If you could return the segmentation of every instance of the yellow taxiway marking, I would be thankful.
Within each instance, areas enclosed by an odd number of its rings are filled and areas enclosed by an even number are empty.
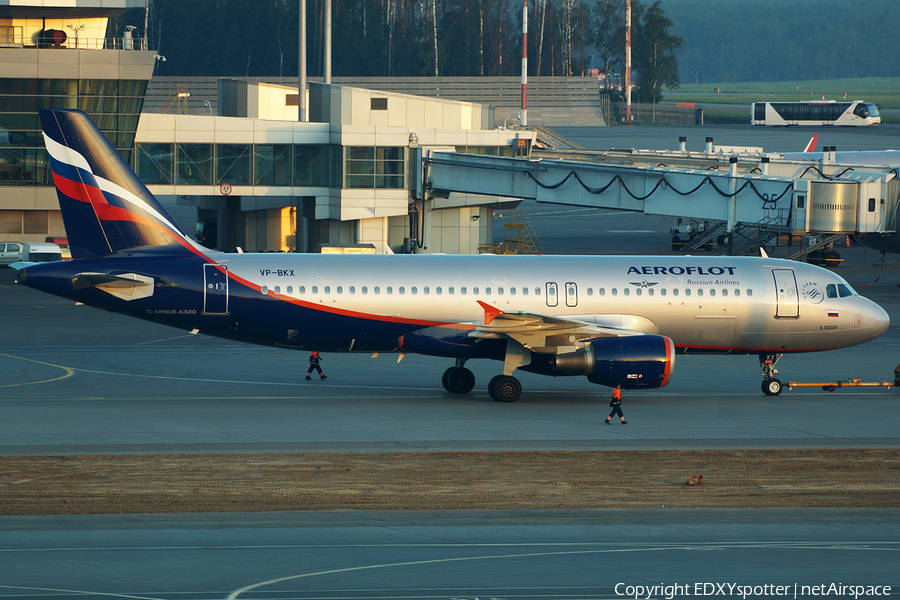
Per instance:
[[[0,385],[0,388],[7,388],[48,383],[58,381],[73,376],[75,372],[75,369],[42,361],[15,356],[7,354],[0,354],[2,356],[10,358],[34,363],[52,367],[65,371],[65,374],[54,378],[37,381],[22,383]]]

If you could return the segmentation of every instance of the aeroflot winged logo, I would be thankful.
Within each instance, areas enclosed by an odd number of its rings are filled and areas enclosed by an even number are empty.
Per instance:
[[[721,266],[705,267],[689,266],[685,267],[679,266],[662,267],[658,266],[632,266],[628,269],[627,274],[648,275],[699,275],[714,276],[727,274],[734,275],[737,267],[729,266]]]

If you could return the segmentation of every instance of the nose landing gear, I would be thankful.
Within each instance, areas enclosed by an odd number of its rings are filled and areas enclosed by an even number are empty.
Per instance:
[[[769,396],[777,396],[782,392],[783,386],[782,382],[774,376],[779,372],[774,367],[783,354],[760,354],[759,357],[760,366],[762,370],[761,374],[764,379],[761,386],[762,392]]]

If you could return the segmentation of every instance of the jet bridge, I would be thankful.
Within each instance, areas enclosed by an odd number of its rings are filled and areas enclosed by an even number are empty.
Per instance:
[[[786,160],[779,155],[729,148],[727,153],[710,147],[709,153],[688,152],[626,151],[553,153],[542,157],[512,158],[430,151],[422,157],[423,178],[416,197],[441,197],[457,192],[534,200],[540,202],[632,211],[652,215],[679,217],[706,221],[731,252],[752,251],[778,234],[829,235],[895,232],[900,183],[897,168],[836,164],[829,152],[810,154],[810,160]],[[758,242],[739,248],[734,238],[750,227],[757,233],[745,236]]]

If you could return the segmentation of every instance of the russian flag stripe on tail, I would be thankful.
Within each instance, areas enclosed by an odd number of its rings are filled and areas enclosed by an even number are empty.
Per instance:
[[[186,253],[203,254],[204,249],[193,242],[175,225],[164,209],[87,115],[83,111],[41,109],[40,114],[44,136],[63,219],[73,258],[88,258],[105,256],[129,249],[144,248],[157,252],[182,254]]]

